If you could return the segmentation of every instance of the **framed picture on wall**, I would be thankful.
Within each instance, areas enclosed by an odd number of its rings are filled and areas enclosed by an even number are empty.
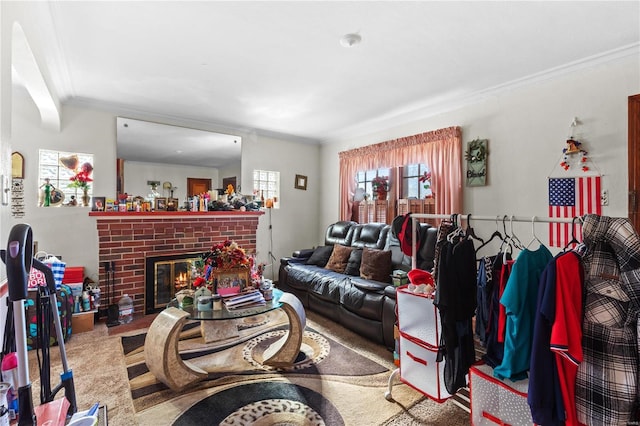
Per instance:
[[[155,198],[154,209],[156,211],[166,211],[167,207],[167,198],[161,197],[157,197]]]
[[[295,188],[298,189],[306,190],[307,188],[307,176],[296,174],[295,179]]]

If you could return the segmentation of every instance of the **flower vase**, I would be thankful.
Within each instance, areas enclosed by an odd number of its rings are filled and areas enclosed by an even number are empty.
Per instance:
[[[381,189],[377,191],[377,199],[380,200],[386,200],[387,196],[387,191],[383,189]]]
[[[83,206],[85,207],[89,206],[90,196],[89,197],[88,192],[86,189],[83,191],[82,200]]]

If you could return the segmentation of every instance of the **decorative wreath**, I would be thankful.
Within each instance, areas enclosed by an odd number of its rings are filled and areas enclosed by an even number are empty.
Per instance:
[[[468,149],[465,153],[465,158],[468,162],[473,163],[482,162],[486,159],[487,151],[485,144],[483,144],[484,140],[477,139],[468,143]]]

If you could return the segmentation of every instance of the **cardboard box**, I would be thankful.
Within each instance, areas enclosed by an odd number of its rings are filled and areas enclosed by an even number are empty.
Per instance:
[[[93,330],[94,328],[94,317],[95,311],[84,312],[74,313],[72,316],[72,334],[80,333]]]

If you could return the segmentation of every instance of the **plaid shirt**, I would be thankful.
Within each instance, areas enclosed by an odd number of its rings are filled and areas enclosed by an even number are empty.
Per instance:
[[[578,420],[584,425],[626,425],[637,419],[637,400],[639,356],[638,316],[640,312],[640,237],[627,219],[585,215],[583,233],[584,242],[587,249],[583,257],[585,276],[585,302],[583,328],[583,341],[584,361],[579,365],[576,383],[576,405]]]

